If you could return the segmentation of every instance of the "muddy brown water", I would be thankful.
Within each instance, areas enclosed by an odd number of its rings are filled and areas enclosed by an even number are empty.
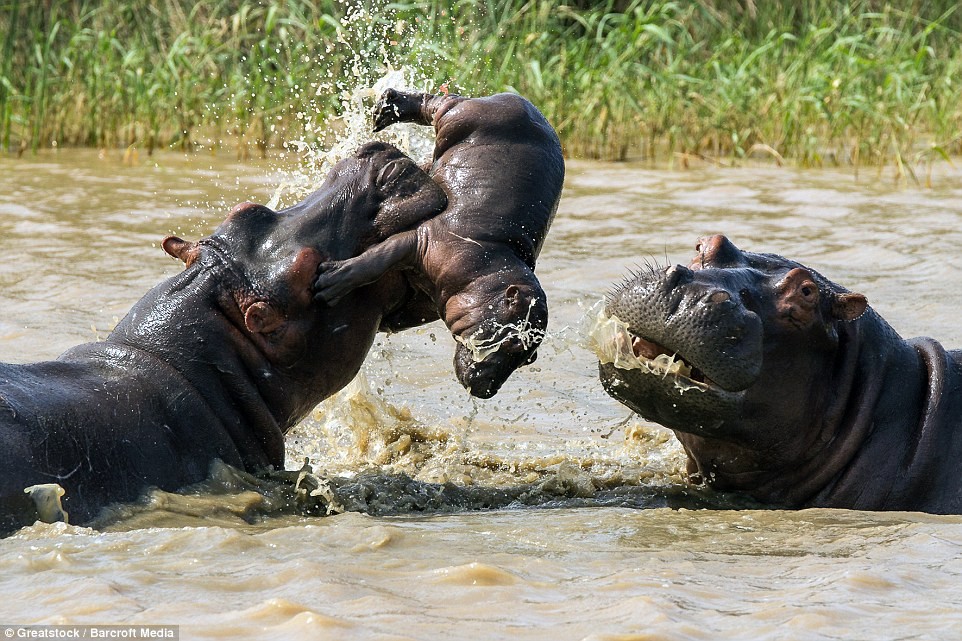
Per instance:
[[[358,381],[323,405],[289,436],[289,467],[307,455],[320,475],[340,478],[353,511],[333,516],[250,515],[259,498],[250,491],[192,497],[160,495],[101,530],[38,524],[0,542],[0,624],[72,623],[180,624],[181,638],[354,639],[955,639],[962,629],[962,518],[836,510],[775,511],[747,509],[685,485],[681,452],[667,432],[638,419],[603,393],[597,381],[595,358],[579,342],[582,320],[612,284],[645,260],[687,262],[697,236],[723,231],[744,249],[785,253],[866,296],[904,336],[929,335],[961,347],[962,170],[947,165],[936,172],[932,190],[894,182],[891,175],[767,168],[652,170],[634,166],[572,162],[559,213],[538,266],[552,305],[550,331],[536,366],[517,372],[494,400],[472,400],[457,386],[451,366],[453,342],[441,325],[379,339]],[[76,343],[99,339],[148,288],[181,268],[158,247],[168,232],[195,238],[213,229],[232,204],[247,199],[266,202],[288,174],[275,162],[237,164],[225,158],[162,154],[126,167],[116,155],[69,151],[0,161],[0,360],[19,362],[52,358]],[[462,492],[426,496],[445,481]]]

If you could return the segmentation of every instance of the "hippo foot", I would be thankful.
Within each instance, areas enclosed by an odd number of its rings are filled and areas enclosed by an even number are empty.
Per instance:
[[[329,306],[334,306],[343,298],[356,289],[375,281],[384,274],[384,270],[377,263],[375,254],[368,252],[359,256],[341,261],[330,261],[322,263],[318,266],[317,275],[313,287],[315,301],[322,301]]]
[[[430,120],[425,120],[422,111],[422,105],[435,96],[420,92],[405,92],[390,88],[382,93],[375,106],[373,116],[373,131],[378,132],[390,125],[399,122],[416,122],[427,125],[431,124]]]
[[[334,306],[342,298],[356,287],[347,275],[348,269],[345,265],[346,261],[332,261],[322,263],[318,266],[317,275],[313,286],[314,300],[322,302],[329,306]]]

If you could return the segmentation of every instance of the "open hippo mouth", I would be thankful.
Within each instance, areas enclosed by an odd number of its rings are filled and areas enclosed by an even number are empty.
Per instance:
[[[695,363],[676,351],[634,333],[627,324],[615,316],[601,312],[595,322],[594,327],[590,330],[589,343],[602,365],[610,365],[615,369],[625,372],[635,371],[638,375],[648,375],[661,379],[680,394],[693,390],[705,392],[714,388],[724,391],[721,387],[711,380]]]
[[[745,394],[744,390],[726,389],[709,377],[697,362],[658,343],[631,332],[626,324],[615,316],[601,315],[589,342],[599,358],[599,375],[604,389],[613,397],[643,417],[672,429],[687,431],[699,428],[712,428],[724,421],[738,416],[741,411]]]
[[[633,335],[631,342],[632,352],[639,361],[646,362],[648,367],[657,370],[664,368],[664,372],[673,374],[679,378],[686,378],[692,383],[702,384],[696,388],[713,386],[713,384],[705,375],[703,371],[690,364],[677,354],[670,351],[657,343],[645,339],[639,336]]]
[[[608,393],[647,419],[675,429],[685,429],[697,425],[707,425],[736,415],[744,401],[746,390],[757,382],[761,372],[763,332],[760,317],[743,305],[737,294],[740,283],[724,283],[722,270],[705,270],[698,273],[676,266],[666,270],[654,269],[634,277],[613,292],[589,331],[588,344],[598,357],[601,380]]]

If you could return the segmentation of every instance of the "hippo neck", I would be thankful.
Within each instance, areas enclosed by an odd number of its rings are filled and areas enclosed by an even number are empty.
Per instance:
[[[514,248],[499,241],[453,238],[446,233],[430,234],[430,240],[422,241],[429,249],[423,265],[424,275],[419,277],[419,285],[430,292],[442,311],[450,297],[466,292],[472,295],[483,295],[488,291],[502,286],[506,287],[516,280],[515,274],[520,270],[529,279],[533,277],[533,262],[529,265]]]
[[[957,392],[962,386],[962,368],[958,360],[959,352],[948,352],[936,341],[925,337],[900,342],[900,351],[906,355],[900,363],[891,362],[884,378],[885,383],[874,413],[875,428],[846,467],[810,503],[817,506],[844,506],[856,509],[883,510],[919,510],[937,513],[958,513],[962,507],[962,485],[953,456],[959,449],[962,433],[958,428],[962,414],[962,399]]]
[[[515,261],[511,252],[502,246],[493,246],[490,252],[479,254],[486,263],[482,266],[471,264],[473,257],[460,261],[457,269],[449,269],[431,284],[435,289],[433,297],[437,300],[440,317],[455,335],[467,337],[475,331],[479,323],[490,315],[489,309],[511,284],[531,282],[534,274]]]
[[[267,382],[273,379],[273,368],[238,324],[237,312],[226,308],[224,281],[233,277],[227,268],[209,265],[194,266],[158,285],[137,303],[105,340],[137,351],[176,371],[211,409],[237,448],[244,466],[253,470],[267,465],[282,466],[284,455],[283,430],[287,422],[283,405]],[[196,426],[197,429],[216,429],[217,426]]]
[[[549,204],[540,201],[532,205],[522,202],[513,202],[519,199],[517,194],[504,195],[498,185],[492,184],[482,188],[472,185],[472,195],[476,190],[489,196],[475,196],[470,198],[447,188],[449,207],[444,216],[457,220],[462,217],[469,220],[478,216],[478,212],[509,212],[509,215],[491,215],[469,233],[463,231],[464,223],[458,222],[451,224],[457,231],[457,237],[476,246],[465,253],[468,260],[472,259],[481,263],[478,267],[484,268],[485,257],[493,252],[503,254],[523,263],[533,272],[544,241],[557,210],[558,198]],[[452,241],[449,235],[456,233],[446,228],[440,228],[441,242],[446,245]],[[475,180],[494,180],[491,176],[492,172],[478,172],[470,174],[484,176]],[[529,195],[536,187],[532,186],[530,190],[518,190]]]
[[[839,492],[861,491],[854,486],[843,490],[839,484],[853,466],[861,464],[867,444],[876,439],[878,434],[890,430],[900,416],[915,415],[923,392],[924,376],[918,353],[873,311],[869,310],[859,320],[839,325],[839,348],[835,356],[831,377],[825,382],[821,408],[810,412],[810,416],[818,417],[819,423],[804,423],[799,426],[799,433],[810,434],[811,438],[802,455],[766,491],[769,495],[766,499],[780,504],[828,506],[854,504],[839,500]]]

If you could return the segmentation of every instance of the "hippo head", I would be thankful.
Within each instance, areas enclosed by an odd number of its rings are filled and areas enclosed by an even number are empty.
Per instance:
[[[214,270],[222,282],[223,307],[234,307],[235,325],[245,331],[270,362],[287,367],[317,361],[318,354],[331,349],[332,333],[337,329],[346,342],[352,330],[350,311],[364,301],[333,311],[313,303],[312,282],[321,261],[351,257],[382,237],[401,230],[445,209],[446,195],[428,175],[395,147],[378,142],[362,146],[354,155],[336,163],[319,189],[300,203],[279,211],[248,202],[236,206],[210,236],[193,243],[171,236],[162,241],[166,252],[184,261],[189,269],[197,263],[203,269]],[[366,294],[372,307],[381,302],[362,289],[358,294],[359,302]],[[377,330],[357,321],[364,336]]]
[[[492,280],[484,284],[486,295],[473,288],[449,299],[445,308],[445,318],[457,342],[454,360],[455,371],[459,381],[472,395],[481,398],[489,398],[495,395],[510,375],[520,367],[534,362],[537,357],[536,351],[545,336],[548,317],[546,295],[533,275],[529,271],[506,285],[503,273],[497,273]]]
[[[814,384],[832,364],[842,325],[859,317],[868,307],[864,296],[847,291],[797,263],[775,255],[743,252],[722,235],[699,240],[696,256],[688,266],[675,265],[665,269],[650,268],[627,279],[609,295],[602,325],[608,325],[598,346],[601,380],[608,393],[647,419],[675,430],[762,450],[794,439],[800,413],[820,402]]]

